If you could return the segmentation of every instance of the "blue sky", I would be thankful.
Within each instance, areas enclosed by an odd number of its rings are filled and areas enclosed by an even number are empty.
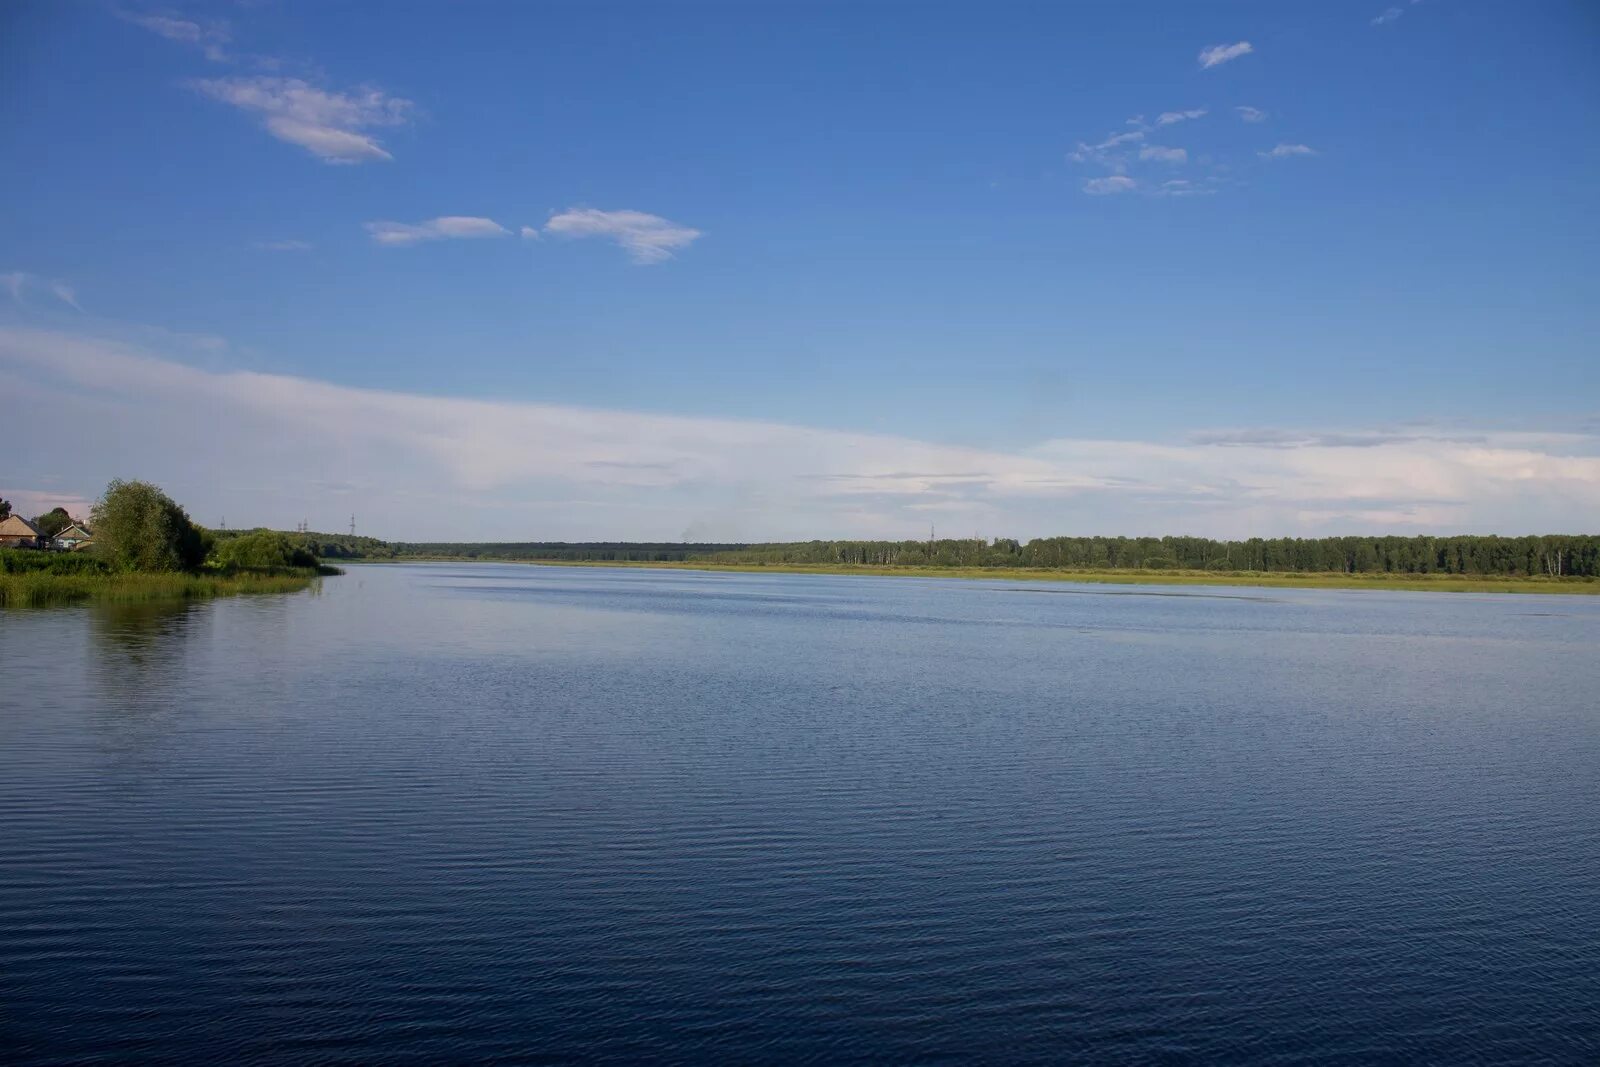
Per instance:
[[[0,467],[0,493],[21,503],[87,502],[110,476],[150,476],[206,521],[341,526],[357,510],[380,536],[450,536],[465,517],[477,538],[917,536],[932,519],[962,533],[1304,533],[1592,527],[1600,502],[1600,211],[1600,15],[1589,3],[1377,2],[1373,4],[749,5],[11,4],[0,15],[0,200],[0,376],[32,441],[66,421],[94,426],[76,446],[28,447]],[[384,420],[414,404],[451,413],[419,440],[394,439]],[[290,433],[310,470],[272,468]],[[308,395],[342,397],[308,423]],[[418,499],[448,504],[449,518],[418,515]],[[120,395],[96,383],[120,359]],[[216,418],[189,422],[178,394]]]

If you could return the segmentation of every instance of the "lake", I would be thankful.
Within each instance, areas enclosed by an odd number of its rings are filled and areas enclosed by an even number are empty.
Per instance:
[[[1600,1060],[1600,598],[1065,584],[462,564],[359,566],[306,595],[0,613],[0,1059],[13,1064],[144,1058],[199,1062],[936,1061],[1595,1063]]]

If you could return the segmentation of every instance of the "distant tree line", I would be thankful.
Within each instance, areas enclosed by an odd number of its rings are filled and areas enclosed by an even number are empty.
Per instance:
[[[210,532],[220,546],[230,540],[266,532],[285,538],[292,549],[320,559],[390,559],[396,556],[396,546],[372,537],[330,533],[290,531],[265,531],[259,528],[254,530],[216,530]]]
[[[1023,543],[1013,539],[864,540],[747,544],[710,543],[550,542],[383,542],[372,538],[322,534],[285,534],[323,559],[392,559],[442,557],[505,561],[688,562],[782,565],[1035,568],[1069,570],[1192,570],[1257,572],[1364,573],[1600,577],[1600,536],[1595,535],[1281,538],[1228,541],[1194,537],[1048,537]]]
[[[691,559],[735,563],[945,567],[1005,567],[1059,569],[1172,569],[1253,572],[1393,573],[1407,574],[1600,576],[1600,535],[1463,536],[1283,538],[1224,541],[1194,537],[1049,537],[1022,543],[1012,539],[943,539],[931,541],[820,541],[751,545],[691,555]]]
[[[705,543],[637,543],[615,542],[580,543],[550,542],[506,543],[437,543],[395,543],[391,546],[398,556],[422,556],[501,560],[598,561],[623,562],[681,562],[723,552],[744,549],[745,545]]]

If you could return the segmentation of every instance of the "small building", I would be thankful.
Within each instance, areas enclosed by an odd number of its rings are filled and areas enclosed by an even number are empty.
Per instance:
[[[92,533],[79,523],[73,522],[57,533],[53,540],[53,544],[55,548],[69,551],[83,549],[93,544]]]
[[[39,547],[40,532],[34,524],[18,515],[13,514],[0,522],[0,547],[23,548],[34,548]]]

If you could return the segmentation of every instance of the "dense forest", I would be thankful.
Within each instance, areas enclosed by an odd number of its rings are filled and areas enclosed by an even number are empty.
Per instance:
[[[325,559],[461,558],[510,561],[681,562],[782,565],[1035,568],[1069,570],[1188,570],[1261,572],[1366,573],[1587,577],[1600,576],[1600,535],[1288,538],[1223,541],[1193,537],[1052,537],[1023,542],[1010,539],[943,539],[931,541],[818,541],[759,544],[642,543],[613,542],[387,543],[372,538],[293,532],[287,536]]]

